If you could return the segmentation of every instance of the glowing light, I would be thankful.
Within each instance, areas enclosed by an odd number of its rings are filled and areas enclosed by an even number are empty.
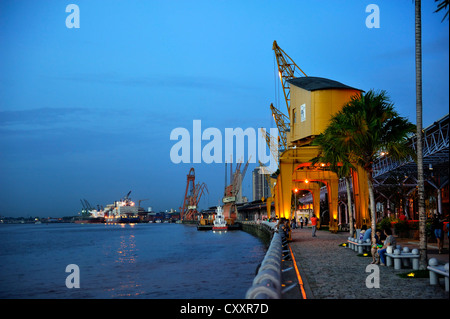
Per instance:
[[[310,182],[306,179],[305,178],[305,183],[309,183]]]
[[[411,272],[412,273],[407,274],[408,277],[415,277],[415,273]]]
[[[294,192],[297,193],[298,191],[297,187],[296,189],[295,187]]]
[[[366,253],[364,253],[363,256],[366,257],[369,255]]]

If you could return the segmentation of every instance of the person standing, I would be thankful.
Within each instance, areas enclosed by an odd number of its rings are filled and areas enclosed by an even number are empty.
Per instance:
[[[442,251],[444,238],[443,223],[441,219],[440,218],[439,213],[436,213],[433,218],[432,223],[432,227],[435,237],[436,237],[438,246],[439,254],[442,254]]]
[[[317,237],[315,233],[316,233],[316,230],[318,218],[314,215],[311,217],[312,233],[312,237]]]
[[[291,221],[291,229],[296,229],[297,227],[297,226],[295,218],[294,217]]]
[[[299,220],[300,224],[300,228],[303,229],[303,217],[301,216]]]

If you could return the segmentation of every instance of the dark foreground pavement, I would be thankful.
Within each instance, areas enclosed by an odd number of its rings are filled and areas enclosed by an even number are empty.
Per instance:
[[[358,257],[356,252],[347,248],[342,247],[338,245],[347,241],[348,233],[333,234],[328,231],[317,231],[317,237],[312,237],[310,228],[292,230],[292,242],[290,243],[303,283],[304,290],[308,299],[449,299],[449,293],[445,292],[443,279],[440,279],[440,286],[430,286],[428,278],[401,278],[396,274],[409,272],[409,269],[396,270],[392,267],[379,266],[379,288],[367,288],[366,279],[375,273],[369,269],[366,273],[366,268],[372,261],[372,257]],[[437,257],[440,263],[448,262],[448,249],[441,255],[434,255],[435,250],[430,243],[428,258]],[[399,241],[399,245],[417,248],[414,241]],[[298,293],[286,294],[286,298],[298,298]]]

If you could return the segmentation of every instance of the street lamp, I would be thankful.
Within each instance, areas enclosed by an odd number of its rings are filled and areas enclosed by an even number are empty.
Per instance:
[[[295,223],[297,223],[297,196],[298,190],[296,187],[294,190],[294,198],[295,196],[294,205],[294,211]]]

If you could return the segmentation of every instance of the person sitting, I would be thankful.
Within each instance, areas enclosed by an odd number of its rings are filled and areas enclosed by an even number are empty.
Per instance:
[[[384,234],[387,236],[384,242],[383,247],[377,250],[378,255],[380,260],[377,260],[376,264],[380,264],[381,266],[385,266],[386,262],[385,256],[386,252],[388,246],[396,246],[396,240],[392,233],[391,229],[387,228],[388,229],[384,229]],[[381,259],[381,264],[380,262]]]
[[[290,229],[289,224],[289,220],[284,218],[281,218],[279,222],[279,228],[277,229],[281,229],[282,233],[282,237],[283,235],[286,239],[289,238],[289,233]]]
[[[362,240],[364,244],[365,243],[367,239],[371,239],[371,235],[372,229],[370,228],[366,230],[363,234]],[[363,228],[365,226],[364,224]]]
[[[383,243],[381,239],[381,230],[377,229],[374,237],[375,241],[376,242],[372,244],[371,251],[372,256],[373,260],[371,264],[375,264],[377,262],[378,254],[377,256],[377,251],[378,249],[383,247]]]
[[[367,229],[367,226],[366,225],[362,225],[359,235],[359,238],[357,239],[362,240],[365,233]]]

